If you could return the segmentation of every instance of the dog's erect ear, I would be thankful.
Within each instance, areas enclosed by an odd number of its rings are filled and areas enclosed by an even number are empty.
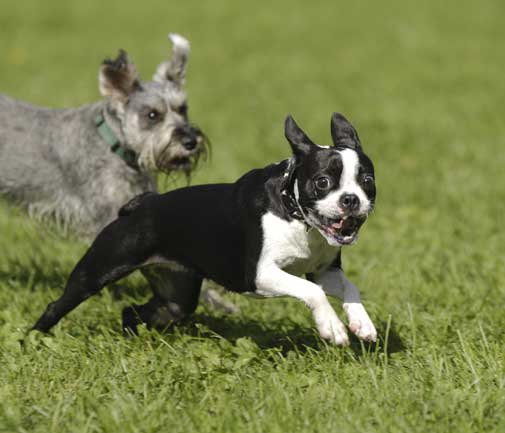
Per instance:
[[[103,96],[109,97],[124,104],[128,100],[129,95],[140,88],[140,81],[135,67],[124,50],[119,50],[119,54],[115,60],[109,59],[104,60],[101,66],[99,74],[99,85],[100,91]]]
[[[168,81],[172,82],[180,87],[184,85],[185,81],[186,67],[190,51],[190,45],[188,40],[178,34],[172,33],[168,36],[173,45],[172,60],[164,62],[159,65],[155,74],[153,80],[162,84]]]
[[[361,144],[358,135],[356,131],[349,121],[341,114],[336,112],[332,114],[331,123],[331,134],[333,142],[336,147],[343,147],[350,148],[354,150],[358,150],[361,149]]]
[[[297,124],[291,115],[287,115],[285,122],[285,136],[291,145],[292,150],[297,160],[299,160],[308,154],[313,146],[315,145],[308,137],[304,132]]]

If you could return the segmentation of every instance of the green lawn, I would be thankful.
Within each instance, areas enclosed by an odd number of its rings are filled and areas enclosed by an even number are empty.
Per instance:
[[[365,304],[380,333],[378,345],[363,346],[355,338],[347,349],[328,346],[317,337],[309,312],[301,303],[286,299],[260,301],[233,295],[243,312],[229,317],[199,306],[194,322],[164,335],[142,329],[140,338],[124,338],[120,329],[120,309],[146,296],[141,278],[129,278],[127,295],[116,301],[110,291],[85,303],[56,326],[53,336],[30,334],[23,347],[18,342],[50,301],[59,295],[73,266],[87,245],[59,237],[4,202],[0,203],[0,431],[11,432],[310,432],[505,432],[505,307],[505,228],[505,57],[503,52],[505,4],[501,1],[350,2],[236,1],[100,1],[29,0],[3,3],[0,9],[0,91],[44,106],[74,106],[98,99],[97,74],[100,61],[125,47],[146,79],[171,50],[165,34],[174,30],[189,37],[193,48],[188,79],[191,118],[212,138],[213,158],[194,178],[194,183],[232,181],[247,170],[288,157],[288,147],[283,137],[283,119],[289,111],[317,142],[328,143],[330,112],[340,110],[356,125],[365,148],[376,164],[378,188],[377,210],[363,230],[359,244],[344,251],[344,267],[361,289]]]

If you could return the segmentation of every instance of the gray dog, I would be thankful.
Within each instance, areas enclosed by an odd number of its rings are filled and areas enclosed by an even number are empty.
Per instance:
[[[188,174],[206,149],[204,135],[188,121],[186,96],[184,82],[189,49],[189,41],[177,35],[170,35],[173,45],[173,58],[159,66],[152,82],[141,83],[135,67],[123,50],[115,60],[104,60],[99,73],[100,92],[106,98],[97,103],[73,109],[49,109],[36,107],[0,95],[0,192],[26,207],[31,215],[40,219],[48,218],[58,223],[59,227],[92,238],[107,224],[116,218],[118,209],[136,195],[157,189],[153,172],[182,170]]]
[[[51,109],[37,107],[0,95],[0,193],[26,208],[30,215],[38,219],[54,221],[62,232],[70,231],[84,238],[94,237],[101,229],[116,218],[120,207],[137,195],[156,190],[155,172],[183,171],[188,177],[197,164],[200,157],[206,155],[207,141],[203,133],[188,121],[187,96],[184,89],[186,67],[190,49],[188,41],[180,35],[169,34],[173,47],[172,59],[159,65],[151,82],[141,82],[134,65],[122,49],[115,60],[104,60],[99,72],[99,89],[105,99],[99,102],[73,109]],[[152,285],[159,278],[163,278],[163,270],[145,275]],[[215,292],[206,292],[207,301],[217,304],[221,301]],[[232,306],[222,301],[222,306]]]

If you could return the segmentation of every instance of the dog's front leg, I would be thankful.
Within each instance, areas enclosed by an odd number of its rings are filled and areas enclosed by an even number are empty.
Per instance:
[[[301,300],[309,307],[312,312],[317,328],[321,337],[331,341],[338,345],[347,345],[349,342],[346,329],[344,325],[334,311],[321,287],[313,283],[290,274],[277,267],[274,263],[269,265],[263,265],[259,267],[256,280],[257,294],[265,296],[291,296]]]
[[[347,315],[349,322],[349,329],[362,340],[376,342],[377,334],[375,327],[361,302],[361,298],[358,288],[348,279],[340,268],[332,268],[315,276],[315,282],[322,286],[323,290],[329,295],[339,297],[343,302],[343,308]]]

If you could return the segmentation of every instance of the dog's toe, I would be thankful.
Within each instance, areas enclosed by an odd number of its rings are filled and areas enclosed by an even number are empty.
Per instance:
[[[319,333],[322,338],[340,346],[346,346],[349,344],[349,340],[345,326],[338,317],[331,307],[323,309],[323,311],[319,311],[316,317],[316,323]]]
[[[377,333],[375,327],[372,322],[362,304],[358,303],[348,303],[343,306],[348,316],[349,322],[349,329],[359,338],[365,341],[370,342],[375,342],[377,338]]]
[[[356,336],[362,340],[369,342],[375,342],[377,338],[377,333],[375,327],[371,321],[367,322],[355,321],[349,324],[349,328]]]

